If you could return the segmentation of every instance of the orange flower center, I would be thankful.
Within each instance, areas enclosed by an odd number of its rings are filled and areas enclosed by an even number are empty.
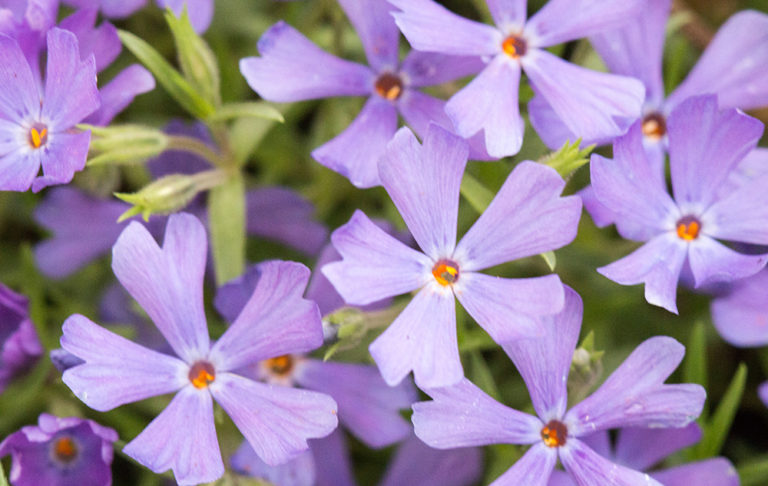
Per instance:
[[[190,369],[188,376],[189,379],[195,388],[200,389],[206,388],[209,384],[215,380],[215,371],[213,366],[208,361],[197,361]]]
[[[267,359],[265,363],[268,370],[275,375],[282,377],[288,375],[292,371],[294,364],[294,358],[289,354]]]
[[[38,123],[33,126],[30,130],[28,136],[28,141],[31,147],[35,149],[39,149],[42,146],[47,144],[48,131],[46,126]]]
[[[652,112],[645,116],[642,122],[642,132],[644,136],[653,141],[659,141],[666,133],[666,122],[664,116],[658,112]]]
[[[556,420],[551,420],[542,428],[541,433],[542,440],[544,441],[545,445],[551,448],[562,446],[566,444],[567,434],[568,433],[567,428],[563,423]]]
[[[52,451],[57,461],[64,463],[70,463],[75,460],[78,454],[78,450],[77,446],[71,437],[67,436],[63,436],[54,441]]]
[[[392,73],[382,73],[377,79],[374,86],[376,93],[383,98],[392,101],[397,100],[401,95],[403,91],[403,83],[400,77]]]
[[[502,43],[502,49],[505,54],[514,59],[517,59],[525,55],[527,51],[527,45],[526,41],[522,38],[515,35],[509,35]]]
[[[676,230],[678,237],[686,241],[694,241],[698,236],[701,229],[701,224],[695,217],[687,216],[677,221]]]
[[[433,276],[440,285],[445,286],[454,284],[459,279],[459,268],[457,263],[447,259],[440,259],[434,266],[432,270]]]

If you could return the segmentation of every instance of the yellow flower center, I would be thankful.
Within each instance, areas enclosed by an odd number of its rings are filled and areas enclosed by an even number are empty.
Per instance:
[[[28,136],[28,141],[31,147],[35,149],[39,149],[42,146],[47,144],[48,133],[47,126],[40,124],[35,124],[30,130]]]
[[[517,59],[525,55],[527,51],[527,45],[526,41],[522,38],[518,36],[514,35],[509,35],[502,43],[502,49],[505,54],[514,59]]]
[[[440,285],[445,286],[454,284],[459,279],[459,268],[457,263],[447,259],[440,259],[434,266],[432,270],[433,276]]]
[[[273,374],[279,377],[283,377],[287,375],[292,371],[294,364],[294,358],[290,355],[284,355],[268,359],[265,362],[266,368]]]
[[[658,112],[652,112],[645,116],[642,122],[642,132],[645,137],[653,141],[659,141],[666,133],[666,122],[664,116]]]
[[[206,388],[209,384],[215,380],[215,371],[212,365],[206,361],[197,361],[190,369],[188,376],[189,379],[195,388],[200,389]]]
[[[68,436],[64,436],[55,440],[52,447],[52,452],[56,460],[63,463],[70,463],[75,460],[78,454],[78,450],[77,446],[72,438]]]
[[[694,241],[698,236],[701,229],[701,223],[695,218],[691,216],[686,216],[678,221],[676,227],[676,231],[679,238],[686,241]]]
[[[567,428],[563,423],[556,420],[551,420],[541,429],[541,437],[546,446],[551,448],[558,447],[565,445],[568,433]]]
[[[400,97],[403,91],[403,83],[400,77],[392,73],[382,73],[377,79],[374,85],[375,90],[378,95],[387,100],[394,101]]]

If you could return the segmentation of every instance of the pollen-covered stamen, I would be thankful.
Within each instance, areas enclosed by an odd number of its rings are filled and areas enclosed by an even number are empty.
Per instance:
[[[509,35],[502,43],[502,49],[505,54],[514,59],[517,59],[525,55],[527,51],[527,45],[526,41],[522,38],[518,36],[514,35]]]
[[[676,225],[676,230],[678,237],[686,241],[692,241],[697,238],[701,230],[701,222],[696,218],[692,216],[686,216],[679,220]]]
[[[78,447],[74,440],[68,436],[62,436],[53,441],[50,451],[54,459],[55,460],[60,463],[67,464],[71,463],[78,457]]]
[[[653,141],[659,141],[666,133],[666,122],[664,116],[658,112],[653,112],[648,114],[643,118],[642,125],[642,132],[645,137]]]
[[[441,259],[433,266],[432,273],[438,283],[443,286],[452,285],[459,279],[459,267],[457,263],[451,260],[445,259]]]
[[[43,124],[37,123],[31,127],[28,136],[28,143],[32,148],[37,149],[47,144],[48,135],[48,131],[47,126]]]
[[[206,388],[209,384],[215,380],[215,369],[208,361],[197,361],[190,369],[188,377],[193,386],[198,389]]]
[[[566,444],[567,436],[568,432],[567,427],[563,423],[556,420],[550,420],[541,430],[541,436],[545,445],[551,448],[562,446]]]
[[[403,83],[400,77],[395,74],[386,72],[380,75],[375,82],[374,87],[377,94],[383,98],[392,101],[397,100],[401,95],[403,91]]]
[[[294,358],[290,355],[284,355],[272,358],[266,360],[265,364],[270,373],[279,377],[283,377],[291,373],[294,365]]]

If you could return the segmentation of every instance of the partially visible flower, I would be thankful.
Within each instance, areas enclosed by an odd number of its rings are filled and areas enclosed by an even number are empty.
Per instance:
[[[301,297],[310,273],[301,263],[273,261],[263,265],[260,281],[235,321],[215,344],[210,343],[203,305],[203,279],[207,250],[207,238],[202,224],[190,214],[177,214],[169,217],[163,246],[159,247],[146,228],[135,222],[128,225],[113,248],[113,269],[118,279],[145,310],[173,349],[175,356],[150,350],[108,331],[81,315],[72,315],[63,325],[62,348],[85,362],[64,372],[63,380],[84,403],[100,411],[110,410],[120,405],[167,393],[176,393],[171,402],[138,436],[125,446],[124,452],[155,472],[172,469],[177,481],[183,485],[214,481],[224,473],[213,417],[213,398],[221,405],[260,457],[270,465],[285,462],[307,449],[307,439],[325,436],[337,426],[336,404],[329,396],[315,392],[263,385],[233,372],[256,362],[290,353],[307,352],[322,344],[322,330],[317,306]]]
[[[95,62],[93,56],[81,62],[78,41],[73,33],[54,27],[48,33],[48,56],[45,88],[42,96],[29,64],[16,40],[0,34],[0,84],[3,88],[0,94],[0,137],[3,141],[0,145],[0,190],[25,191],[31,187],[36,192],[49,185],[70,182],[75,172],[84,169],[90,141],[90,132],[72,132],[73,127],[99,107],[99,99],[96,84]],[[37,176],[42,164],[43,176]]]
[[[444,386],[458,382],[463,376],[456,338],[455,303],[456,297],[472,317],[499,343],[540,333],[539,317],[559,312],[562,306],[563,288],[558,275],[521,279],[507,279],[481,274],[481,270],[506,262],[559,248],[571,242],[576,234],[581,207],[578,196],[560,197],[565,182],[553,169],[526,160],[513,170],[491,204],[457,244],[456,240],[460,185],[467,159],[468,147],[464,140],[432,123],[422,147],[408,128],[400,129],[378,164],[381,181],[422,251],[416,251],[384,232],[358,210],[348,223],[333,232],[331,240],[344,260],[324,265],[322,271],[348,304],[361,305],[419,289],[416,296],[390,326],[369,347],[386,383],[397,384],[412,370],[418,387]]]
[[[526,13],[526,0],[505,1],[487,0],[495,25],[491,26],[458,16],[431,0],[389,0],[402,11],[394,13],[395,21],[415,50],[455,55],[481,56],[488,60],[486,67],[477,77],[448,101],[444,108],[460,136],[467,138],[483,131],[488,154],[498,157],[516,154],[522,146],[524,123],[519,111],[518,91],[522,72],[526,74],[535,93],[543,97],[555,113],[555,118],[579,137],[589,141],[611,139],[624,133],[639,116],[644,95],[643,84],[632,78],[589,70],[567,62],[548,52],[547,47],[601,32],[629,22],[639,11],[644,2],[634,0],[608,1],[576,0],[550,0],[528,20]],[[547,127],[535,126],[544,138]],[[529,103],[531,118],[538,107]]]
[[[621,285],[645,284],[645,297],[648,302],[676,313],[676,289],[681,272],[687,263],[696,288],[714,282],[728,282],[755,274],[767,264],[768,256],[742,254],[723,245],[716,239],[753,244],[768,244],[768,173],[722,195],[721,188],[731,173],[755,146],[763,131],[763,124],[735,109],[719,111],[716,96],[692,97],[679,105],[668,119],[671,177],[674,200],[660,184],[643,148],[640,121],[614,144],[614,160],[609,160],[593,153],[590,166],[592,186],[599,201],[615,213],[617,229],[624,238],[647,242],[630,255],[597,270],[602,274]]]
[[[148,0],[63,0],[63,3],[79,9],[98,9],[105,17],[112,18],[124,18],[129,16],[144,6]]]
[[[519,340],[502,346],[522,375],[530,394],[536,416],[514,410],[497,402],[466,379],[451,387],[425,390],[434,400],[414,404],[413,421],[416,435],[432,447],[446,448],[506,443],[532,446],[514,465],[494,481],[494,485],[542,486],[547,484],[558,458],[575,483],[582,485],[662,486],[646,474],[610,461],[593,450],[581,439],[601,430],[630,427],[677,428],[690,424],[701,412],[707,394],[701,386],[694,384],[663,384],[681,361],[685,351],[681,344],[669,337],[654,337],[642,342],[594,393],[568,410],[567,380],[581,325],[583,310],[581,298],[571,288],[566,288],[565,306],[559,314],[543,319],[544,336],[537,338]]]
[[[26,298],[14,292],[4,285],[0,283],[0,394],[11,380],[27,371],[39,358],[42,354],[43,350],[29,316],[28,309],[28,302]]]
[[[760,347],[768,344],[768,298],[768,271],[764,270],[751,277],[739,280],[733,283],[724,295],[720,295],[713,299],[710,306],[713,324],[723,339],[735,346],[744,347]]]
[[[44,413],[39,416],[38,426],[26,426],[6,438],[0,445],[0,457],[12,454],[12,465],[9,480],[15,486],[110,486],[112,481],[111,466],[113,458],[113,444],[118,438],[116,431],[92,421],[74,417],[61,418]]]
[[[213,16],[214,0],[156,0],[157,6],[162,9],[170,8],[178,17],[185,7],[190,17],[190,22],[196,32],[201,33],[206,31],[209,26]],[[64,3],[77,8],[100,10],[105,17],[118,19],[128,17],[146,5],[148,0],[63,0]]]

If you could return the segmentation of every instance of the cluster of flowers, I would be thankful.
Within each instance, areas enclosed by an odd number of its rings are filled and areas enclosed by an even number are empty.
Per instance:
[[[325,227],[311,220],[311,205],[281,187],[248,192],[248,233],[271,238],[319,259],[314,274],[302,264],[276,260],[261,262],[218,290],[214,307],[232,325],[212,343],[202,298],[208,246],[202,203],[193,200],[187,211],[148,223],[114,223],[128,205],[93,199],[72,188],[51,189],[36,211],[36,220],[55,235],[34,249],[39,268],[52,279],[66,277],[111,248],[113,274],[159,330],[160,337],[135,314],[114,319],[137,324],[139,345],[75,313],[62,324],[61,349],[52,353],[65,383],[82,402],[100,412],[155,396],[175,393],[169,404],[122,452],[158,474],[171,469],[179,485],[215,481],[225,473],[214,421],[214,400],[227,413],[246,440],[231,460],[232,469],[281,485],[355,484],[343,438],[335,430],[339,422],[366,445],[377,448],[403,441],[381,484],[467,485],[482,472],[479,446],[502,443],[530,446],[494,485],[680,485],[688,483],[735,486],[739,480],[729,461],[717,458],[646,474],[668,455],[697,441],[706,392],[697,384],[664,384],[683,358],[684,346],[668,336],[647,339],[589,396],[568,408],[568,378],[582,324],[583,300],[556,275],[511,279],[482,273],[498,265],[559,249],[576,239],[583,204],[599,226],[614,224],[621,237],[645,243],[633,253],[597,271],[621,285],[645,284],[646,301],[675,313],[678,283],[706,290],[714,284],[734,283],[728,294],[713,300],[712,315],[720,333],[735,345],[756,346],[768,343],[764,325],[768,254],[768,150],[756,148],[764,124],[739,110],[768,105],[768,15],[750,11],[733,16],[721,29],[687,79],[665,99],[660,61],[671,0],[551,0],[528,19],[525,0],[487,0],[494,27],[461,17],[432,0],[338,0],[361,39],[370,67],[331,56],[283,21],[270,28],[259,41],[260,56],[241,60],[241,71],[251,87],[267,101],[290,102],[334,96],[367,96],[362,112],[342,134],[314,150],[311,156],[361,188],[383,185],[419,248],[359,211],[327,239]],[[139,94],[154,87],[153,77],[141,66],[131,66],[99,89],[95,78],[121,51],[116,29],[106,22],[96,26],[97,14],[124,18],[147,2],[70,1],[78,10],[57,24],[59,1],[43,0],[0,13],[0,190],[26,191],[69,182],[85,165],[91,135],[76,124],[106,125]],[[0,442],[0,455],[13,455],[13,485],[108,485],[116,431],[89,420],[42,415],[37,426],[27,426]],[[518,163],[476,222],[457,243],[460,190],[468,159],[489,161],[519,153],[525,133],[517,95],[523,71],[536,94],[527,106],[531,125],[552,149],[570,140],[613,145],[613,160],[594,154],[590,162],[591,185],[579,195],[562,196],[566,182],[554,168],[528,160]],[[455,299],[511,359],[528,388],[535,416],[502,405],[464,377],[457,339]],[[370,309],[388,308],[392,297],[413,292],[415,296],[368,349],[377,366],[316,360],[307,355],[335,336],[321,318],[346,305]],[[43,352],[28,315],[25,298],[2,286],[0,290],[1,386],[30,368]],[[587,36],[612,73],[592,71],[560,59],[545,48]],[[207,162],[168,152],[148,166],[153,175],[201,172]],[[212,2],[187,0],[192,25],[201,32],[211,22]],[[477,75],[445,102],[420,89]],[[174,125],[167,128],[214,144],[203,127]],[[400,61],[399,39],[401,32],[415,49]],[[433,400],[422,402],[408,376],[412,371],[415,384]],[[398,412],[412,405],[412,427]],[[621,429],[612,451],[607,430]],[[179,11],[186,2],[158,1]],[[119,301],[127,298],[117,290],[109,298]],[[672,194],[667,191],[667,153]],[[398,130],[398,114],[409,124]]]

